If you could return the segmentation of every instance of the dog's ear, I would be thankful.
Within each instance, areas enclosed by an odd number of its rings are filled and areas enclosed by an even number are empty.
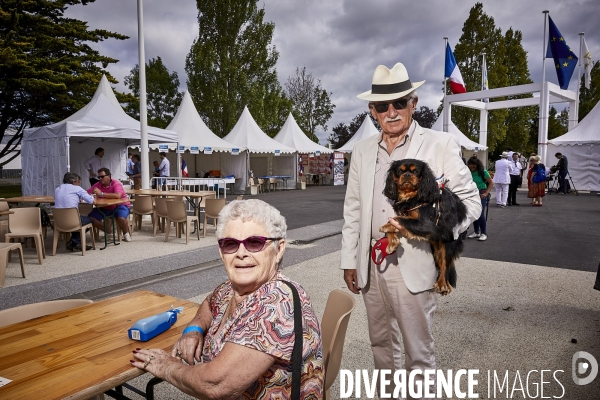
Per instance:
[[[417,195],[419,201],[428,202],[436,201],[439,196],[439,188],[435,177],[431,169],[427,163],[423,163],[420,167],[421,171],[421,179],[418,190]]]
[[[396,171],[395,165],[395,161],[390,167],[387,174],[386,183],[383,193],[386,197],[393,201],[398,201],[398,192],[396,182],[394,178],[395,176],[395,169]]]

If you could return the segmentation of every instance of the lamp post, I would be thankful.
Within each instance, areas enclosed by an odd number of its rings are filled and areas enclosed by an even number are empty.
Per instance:
[[[145,55],[144,44],[143,21],[143,0],[137,0],[138,39],[139,67],[139,82],[140,104],[140,126],[141,138],[140,148],[142,171],[142,189],[149,189],[149,181],[150,177],[149,170],[149,164],[147,124],[146,82],[145,69]]]

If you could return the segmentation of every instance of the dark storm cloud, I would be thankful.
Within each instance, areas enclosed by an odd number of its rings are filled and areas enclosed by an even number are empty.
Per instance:
[[[358,114],[366,109],[366,102],[356,99],[356,95],[370,88],[372,73],[377,65],[382,64],[392,67],[398,61],[405,63],[412,80],[428,80],[419,90],[420,104],[436,109],[442,98],[444,58],[444,36],[448,36],[453,49],[462,34],[462,27],[475,1],[445,0],[408,2],[393,0],[375,0],[369,1],[345,0],[266,0],[258,3],[266,9],[266,20],[276,24],[273,42],[280,54],[277,69],[282,86],[297,67],[306,67],[328,92],[332,92],[332,100],[336,107],[334,117],[328,122],[329,130],[340,122],[348,123]],[[528,63],[532,80],[540,83],[542,74],[543,10],[547,10],[575,53],[579,53],[579,32],[583,31],[594,60],[600,59],[600,35],[596,22],[600,14],[600,3],[596,0],[547,0],[509,1],[484,0],[483,11],[493,18],[503,33],[511,27],[523,33],[523,45],[528,54]],[[186,80],[184,68],[185,58],[198,32],[196,4],[194,0],[165,1],[161,0],[144,0],[145,49],[147,59],[160,56],[171,71],[176,71],[184,89]],[[73,7],[68,15],[88,21],[91,27],[111,30],[130,36],[126,41],[111,40],[95,45],[102,53],[120,60],[118,64],[109,66],[110,73],[121,81],[138,62],[137,41],[137,14],[135,1],[109,0],[97,0],[93,5]],[[555,73],[547,65],[546,78],[551,82],[557,83]],[[576,89],[576,78],[574,74],[570,89]],[[321,133],[320,137],[323,144],[329,133]],[[117,88],[126,91],[121,83]]]

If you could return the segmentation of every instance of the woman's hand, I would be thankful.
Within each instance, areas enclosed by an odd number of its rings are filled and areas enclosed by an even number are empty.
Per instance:
[[[158,378],[165,379],[168,366],[173,363],[179,364],[181,363],[180,359],[172,357],[167,353],[160,349],[141,349],[139,348],[133,351],[134,360],[130,360],[132,365],[138,368],[142,369],[151,373]]]
[[[194,359],[200,361],[203,346],[204,338],[198,331],[191,331],[180,337],[173,347],[171,354],[172,357],[179,357],[185,361],[190,365],[194,365]]]
[[[480,194],[481,199],[485,199],[488,195],[489,194],[488,192],[484,192]]]

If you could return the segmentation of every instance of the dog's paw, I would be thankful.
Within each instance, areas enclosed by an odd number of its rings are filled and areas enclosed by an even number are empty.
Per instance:
[[[439,282],[439,281],[434,284],[434,288],[435,292],[436,292],[442,295],[442,296],[447,295],[452,292],[452,287],[448,284],[445,282]]]
[[[389,223],[387,223],[379,228],[379,231],[385,233],[397,233],[398,231],[398,230],[395,226],[388,222]]]
[[[386,253],[391,254],[397,250],[397,249],[400,245],[400,239],[397,235],[392,233],[388,233],[387,236],[388,240],[388,244],[386,248]]]

